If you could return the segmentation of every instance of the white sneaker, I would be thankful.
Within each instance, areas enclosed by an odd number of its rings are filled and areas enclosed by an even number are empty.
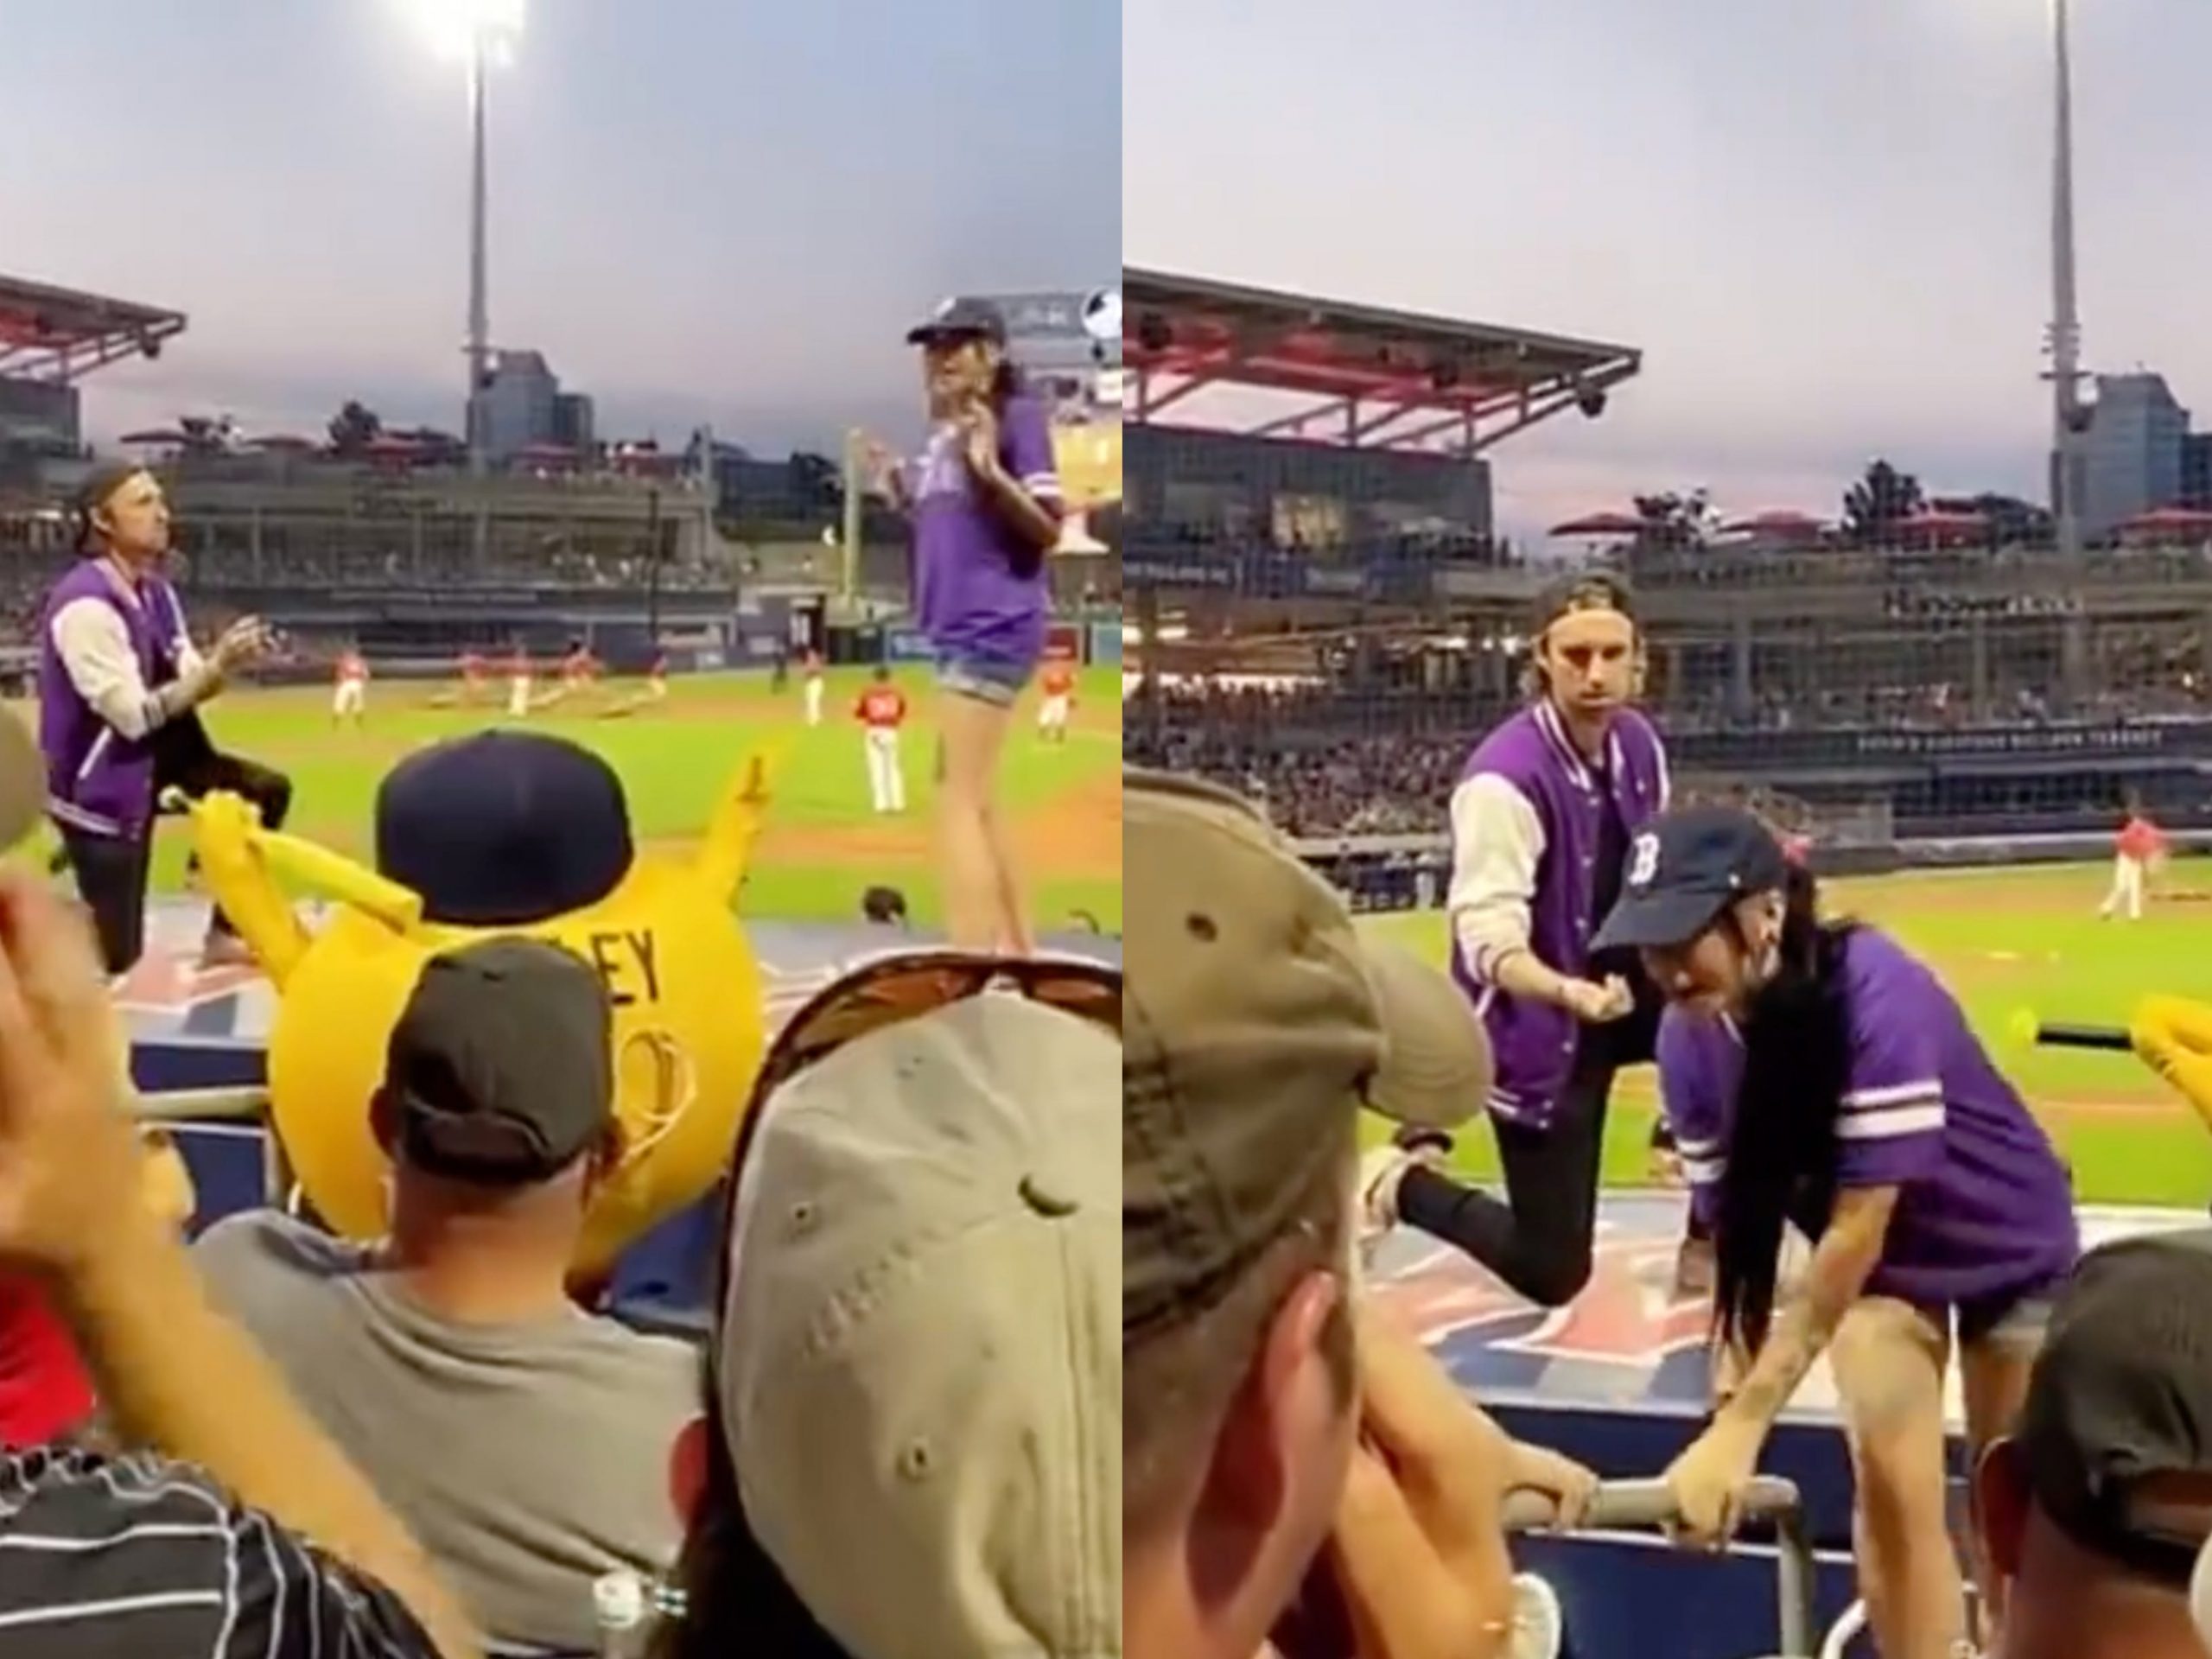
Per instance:
[[[1371,1148],[1360,1159],[1356,1187],[1359,1201],[1357,1230],[1357,1247],[1363,1261],[1370,1262],[1379,1242],[1399,1224],[1395,1205],[1398,1184],[1412,1160],[1411,1154],[1387,1142]]]

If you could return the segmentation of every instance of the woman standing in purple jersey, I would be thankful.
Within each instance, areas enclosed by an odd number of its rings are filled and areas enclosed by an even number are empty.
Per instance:
[[[2049,1319],[2051,1294],[2074,1266],[2080,1243],[2068,1175],[2045,1133],[1972,1034],[1959,1005],[1928,968],[1876,928],[1819,919],[1815,882],[1753,816],[1732,807],[1697,807],[1664,815],[1631,846],[1624,896],[1599,933],[1600,945],[1637,949],[1669,1004],[1656,1039],[1662,1103],[1681,1148],[1695,1209],[1712,1224],[1716,1258],[1714,1411],[1708,1427],[1667,1471],[1688,1538],[1707,1544],[1726,1537],[1770,1428],[1821,1355],[1831,1361],[1853,1466],[1855,1554],[1872,1627],[1885,1659],[1949,1659],[1965,1637],[1961,1577],[1947,1522],[1944,1377],[1956,1341],[1970,1446],[1976,1453],[2010,1427]],[[1777,1304],[1785,1222],[1814,1242],[1801,1284]]]
[[[948,931],[956,948],[1030,954],[1034,943],[995,788],[1011,713],[1044,654],[1049,599],[1046,558],[1060,537],[1061,497],[1046,408],[1026,391],[1007,352],[1006,321],[992,303],[957,298],[907,336],[921,350],[933,433],[912,480],[879,447],[874,454],[878,487],[910,514],[913,524],[916,612],[935,654],[940,690],[939,812]]]

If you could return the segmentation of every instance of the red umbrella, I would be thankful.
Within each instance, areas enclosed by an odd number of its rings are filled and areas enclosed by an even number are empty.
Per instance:
[[[1631,514],[1612,512],[1601,512],[1554,526],[1548,533],[1554,537],[1605,537],[1636,535],[1648,527],[1645,521]]]
[[[1813,534],[1825,531],[1829,527],[1826,521],[1813,515],[1793,510],[1779,509],[1762,512],[1727,525],[1730,531],[1739,533],[1789,534]]]
[[[2123,522],[2119,527],[2123,532],[2201,534],[2212,533],[2212,512],[2177,507],[2164,507],[2137,515]]]
[[[1983,514],[1953,511],[1929,510],[1896,522],[1890,527],[1892,534],[1900,537],[1940,542],[1977,538],[1988,535],[1990,522]]]

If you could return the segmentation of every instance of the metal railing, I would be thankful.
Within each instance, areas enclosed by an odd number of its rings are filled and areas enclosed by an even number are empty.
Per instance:
[[[1741,1512],[1746,1521],[1772,1524],[1776,1535],[1778,1624],[1777,1655],[1808,1657],[1815,1653],[1815,1563],[1801,1492],[1794,1482],[1777,1478],[1760,1476],[1746,1490]],[[1643,1531],[1663,1529],[1679,1513],[1665,1482],[1655,1479],[1603,1483],[1573,1535],[1596,1531]],[[1523,1491],[1510,1495],[1504,1515],[1509,1530],[1530,1531],[1549,1527],[1556,1519],[1555,1505],[1542,1495]]]

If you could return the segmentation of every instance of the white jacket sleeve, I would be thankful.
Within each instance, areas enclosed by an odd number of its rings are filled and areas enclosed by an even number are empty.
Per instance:
[[[1446,904],[1453,934],[1476,977],[1489,982],[1500,959],[1528,948],[1537,868],[1546,844],[1541,823],[1533,804],[1509,781],[1495,775],[1478,774],[1461,784],[1452,797],[1452,875]]]
[[[139,740],[162,723],[167,716],[161,703],[146,687],[124,619],[111,606],[94,598],[78,599],[60,607],[49,624],[52,639],[69,680],[79,696],[124,740]]]

